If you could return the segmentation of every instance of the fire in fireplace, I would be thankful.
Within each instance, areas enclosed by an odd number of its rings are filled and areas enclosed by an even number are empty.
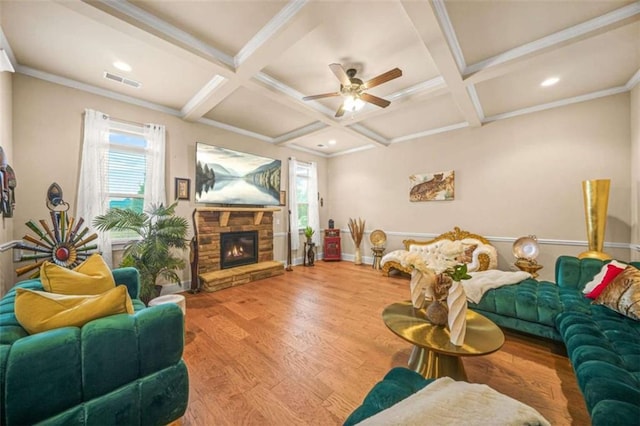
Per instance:
[[[248,264],[257,263],[258,259],[258,231],[247,231],[245,232],[229,232],[220,234],[221,242],[221,248],[220,253],[221,259],[221,269],[225,269]]]

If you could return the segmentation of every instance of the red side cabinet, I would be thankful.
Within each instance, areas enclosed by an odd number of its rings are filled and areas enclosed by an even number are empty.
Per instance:
[[[324,236],[323,260],[328,261],[341,261],[341,246],[340,229],[324,229]]]

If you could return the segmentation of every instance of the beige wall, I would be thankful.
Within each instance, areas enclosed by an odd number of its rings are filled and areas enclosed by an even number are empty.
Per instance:
[[[631,128],[631,228],[631,242],[634,246],[631,251],[631,260],[640,260],[640,85],[637,84],[631,92],[630,112]]]
[[[191,202],[181,201],[177,213],[191,220],[191,214],[196,205],[193,200],[195,168],[195,145],[197,141],[283,160],[282,190],[287,188],[287,158],[293,156],[302,161],[317,161],[320,176],[319,187],[321,193],[326,193],[326,159],[283,147],[273,146],[267,143],[202,124],[186,122],[177,117],[17,74],[14,80],[14,137],[21,142],[15,146],[16,169],[22,172],[20,178],[20,206],[15,219],[14,237],[22,236],[28,229],[22,224],[29,219],[47,218],[49,212],[45,205],[45,193],[51,182],[57,182],[62,186],[65,200],[75,206],[77,183],[81,150],[83,114],[85,107],[98,110],[114,117],[142,123],[151,123],[165,124],[167,131],[167,196],[170,201],[174,197],[174,177],[188,178],[192,180]],[[277,260],[286,260],[286,208],[274,215],[275,249],[273,257]],[[182,279],[189,280],[188,268]],[[325,222],[324,207],[321,212],[321,220]]]
[[[555,258],[561,254],[575,255],[586,250],[585,246],[569,245],[571,241],[586,241],[586,233],[581,184],[585,179],[610,178],[611,182],[606,242],[619,242],[628,247],[631,230],[629,193],[631,189],[629,93],[618,95],[495,122],[476,128],[465,129],[334,158],[329,163],[329,215],[343,231],[349,217],[361,217],[367,221],[366,230],[382,229],[389,234],[388,250],[400,248],[402,240],[408,237],[427,237],[451,230],[454,226],[492,238],[500,253],[500,269],[509,269],[514,260],[510,250],[513,238],[534,233],[539,239],[568,241],[561,244],[542,244],[539,262],[545,266],[540,276],[552,280]],[[408,202],[409,174],[455,170],[455,201]],[[605,249],[620,259],[629,259],[629,249]],[[352,252],[353,246],[348,234],[343,234],[344,250]],[[363,253],[370,256],[367,234]]]
[[[2,147],[7,158],[7,162],[14,168],[19,185],[16,189],[17,209],[26,207],[20,200],[21,183],[20,179],[25,173],[16,167],[14,163],[12,129],[12,74],[8,72],[0,72],[0,147]],[[4,294],[10,287],[13,283],[12,254],[12,250],[0,253],[0,296]],[[6,218],[0,217],[0,244],[13,240],[13,231],[15,218]]]

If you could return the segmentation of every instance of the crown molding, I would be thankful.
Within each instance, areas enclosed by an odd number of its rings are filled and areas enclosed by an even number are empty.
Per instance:
[[[356,124],[346,126],[347,129],[350,129],[360,134],[376,141],[384,146],[388,146],[390,143],[390,141],[377,133],[360,124],[356,123]]]
[[[21,74],[60,85],[94,94],[112,99],[130,104],[161,112],[174,116],[181,117],[181,111],[151,102],[142,100],[138,98],[122,94],[95,86],[45,72],[21,65],[17,65],[16,71]]]

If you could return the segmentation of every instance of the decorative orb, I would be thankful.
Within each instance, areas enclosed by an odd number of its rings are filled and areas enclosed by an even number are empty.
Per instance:
[[[536,236],[527,236],[525,237],[521,237],[516,240],[513,245],[513,254],[516,258],[521,259],[534,260],[538,257],[539,253],[539,247]]]

